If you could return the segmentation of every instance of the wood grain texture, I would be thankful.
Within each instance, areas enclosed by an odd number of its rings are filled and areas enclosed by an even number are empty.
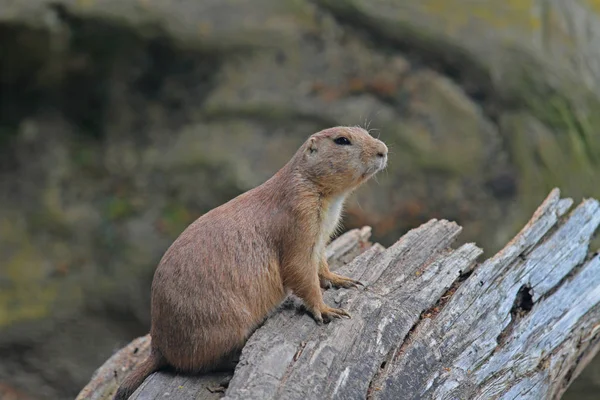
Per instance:
[[[150,335],[137,338],[112,356],[99,368],[94,373],[90,381],[81,391],[76,398],[76,400],[102,400],[112,398],[117,388],[120,381],[119,377],[123,376],[129,372],[135,366],[149,355],[150,349]]]
[[[422,322],[401,355],[388,366],[381,388],[373,398],[396,399],[398,393],[403,393],[402,398],[435,399],[467,398],[471,399],[518,398],[544,399],[558,397],[574,377],[571,372],[577,363],[577,359],[586,348],[597,345],[598,314],[600,302],[600,258],[596,255],[588,256],[588,242],[600,223],[600,207],[596,200],[583,201],[561,224],[558,219],[567,211],[570,201],[561,200],[555,190],[536,213],[531,221],[506,248],[477,268],[459,288],[436,318]]]
[[[387,250],[375,246],[341,269],[343,274],[361,280],[366,286],[366,290],[350,290],[328,291],[324,297],[328,304],[335,303],[345,308],[353,315],[353,319],[336,321],[326,326],[317,326],[308,315],[297,316],[293,311],[285,311],[275,316],[253,335],[242,352],[242,357],[227,391],[226,399],[269,398],[302,399],[309,398],[364,398],[369,388],[370,379],[377,371],[391,349],[400,343],[425,310],[431,308],[460,275],[461,271],[468,271],[481,251],[470,243],[453,252],[448,247],[460,231],[459,225],[445,221],[431,221],[420,228],[410,232]]]
[[[326,303],[347,308],[353,319],[339,320],[319,327],[292,297],[252,334],[244,348],[234,373],[193,377],[156,373],[146,380],[132,398],[139,399],[356,399],[558,399],[600,347],[600,255],[589,251],[589,242],[600,224],[600,204],[594,199],[585,200],[569,213],[573,201],[560,198],[559,190],[554,189],[524,228],[496,255],[480,264],[476,261],[483,251],[471,243],[452,249],[452,244],[462,229],[457,224],[443,220],[433,220],[409,232],[388,248],[367,243],[370,229],[350,231],[335,241],[326,249],[332,268],[365,284],[363,289],[327,290],[324,296]],[[113,359],[99,371],[116,368]],[[227,381],[221,391],[214,390]]]
[[[178,398],[205,400],[213,400],[223,396],[223,384],[231,379],[233,371],[227,373],[211,374],[198,377],[177,375],[167,372],[153,373],[136,392],[132,395],[131,399]],[[95,371],[90,381],[79,393],[76,400],[103,400],[112,399],[120,383],[135,366],[149,355],[150,347],[150,334],[136,339],[113,355],[99,368]],[[334,270],[347,263],[371,247],[369,240],[371,233],[371,227],[364,227],[360,229],[353,229],[340,236],[327,247],[326,252],[331,269]],[[282,305],[282,308],[289,308],[295,304],[295,300],[291,299]]]

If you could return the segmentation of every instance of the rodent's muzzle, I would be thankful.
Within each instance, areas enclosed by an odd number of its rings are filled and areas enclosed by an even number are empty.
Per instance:
[[[377,149],[376,156],[379,163],[379,167],[378,170],[381,170],[385,168],[387,164],[387,159],[388,149],[386,145],[381,141],[377,139],[376,138],[377,144]]]
[[[388,149],[386,145],[378,139],[374,139],[375,143],[366,154],[366,170],[363,176],[370,176],[384,169],[387,165],[387,159]]]
[[[379,157],[378,162],[379,160],[379,165],[378,170],[382,170],[386,168],[387,164],[387,155],[382,155],[384,156]]]

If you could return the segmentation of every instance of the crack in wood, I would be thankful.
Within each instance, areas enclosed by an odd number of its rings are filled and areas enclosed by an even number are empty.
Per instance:
[[[225,393],[225,399],[311,399],[366,398],[370,400],[388,399],[489,398],[558,399],[600,347],[600,256],[588,249],[590,239],[600,224],[600,204],[594,200],[585,200],[564,218],[572,203],[571,199],[561,199],[556,189],[536,211],[530,221],[505,248],[483,263],[476,262],[482,251],[470,243],[455,249],[449,248],[461,228],[445,220],[433,220],[408,233],[387,250],[376,243],[363,252],[359,249],[364,240],[355,230],[354,237],[342,236],[328,247],[329,255],[338,261],[340,273],[364,281],[366,290],[326,290],[324,297],[329,304],[339,300],[352,312],[353,318],[318,327],[309,316],[288,307],[277,311],[254,333],[242,351],[241,360]],[[157,373],[149,377],[133,398],[156,398],[184,387],[179,393],[203,400],[215,400],[223,395],[206,390],[218,377],[186,377]],[[100,371],[92,386],[99,388],[105,378],[108,388],[124,376],[110,368],[110,377]],[[114,369],[119,357],[109,363]],[[136,357],[145,353],[141,345]],[[128,356],[135,349],[130,344]]]
[[[522,318],[532,309],[534,304],[532,294],[532,287],[528,284],[523,284],[516,294],[514,304],[510,311],[510,315],[511,321],[501,332],[496,339],[497,345],[494,351],[495,352],[503,346],[507,338],[510,337],[515,325],[519,323]]]

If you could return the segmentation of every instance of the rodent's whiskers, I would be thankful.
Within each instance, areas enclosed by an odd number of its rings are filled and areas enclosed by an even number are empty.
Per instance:
[[[367,116],[366,114],[363,120],[362,114],[363,116],[362,112],[360,118],[359,116],[359,121],[362,121],[362,126],[360,125],[356,125],[357,129],[358,128],[364,129],[368,131],[369,127],[371,122],[370,122],[368,117],[370,113],[368,111]]]
[[[371,135],[372,137],[371,132],[376,131],[377,133],[377,138],[378,140],[380,135],[381,137],[381,129],[373,128],[368,130],[370,136]]]
[[[364,211],[357,196],[355,196],[355,200],[358,206],[361,211]]]
[[[360,128],[362,128],[360,124],[361,120],[362,121],[364,125],[364,123],[366,120],[366,115],[364,119],[363,120],[363,116],[362,111],[359,118],[359,124],[357,125],[355,125],[355,127]]]
[[[370,124],[370,122],[368,122],[368,117],[369,113],[368,112],[363,121],[363,129],[364,129],[368,131],[368,128]]]
[[[384,110],[382,109],[378,110],[380,111],[375,112],[373,119],[369,120],[365,119],[365,131],[366,129],[369,133],[371,132],[370,125],[374,118],[376,118],[379,113],[382,113],[380,112]],[[374,129],[372,130],[376,130],[380,132],[379,129]],[[379,139],[379,137],[380,133],[379,132],[377,139]]]
[[[381,170],[385,172],[385,179],[388,179],[389,175],[389,170],[388,168],[391,163],[391,157],[389,157],[393,154],[389,151],[388,152],[388,156],[387,161],[385,167]]]

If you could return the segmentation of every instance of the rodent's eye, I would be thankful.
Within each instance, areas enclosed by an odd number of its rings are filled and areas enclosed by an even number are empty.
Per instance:
[[[351,142],[345,137],[342,136],[335,139],[334,140],[335,143],[339,145],[351,145]]]

